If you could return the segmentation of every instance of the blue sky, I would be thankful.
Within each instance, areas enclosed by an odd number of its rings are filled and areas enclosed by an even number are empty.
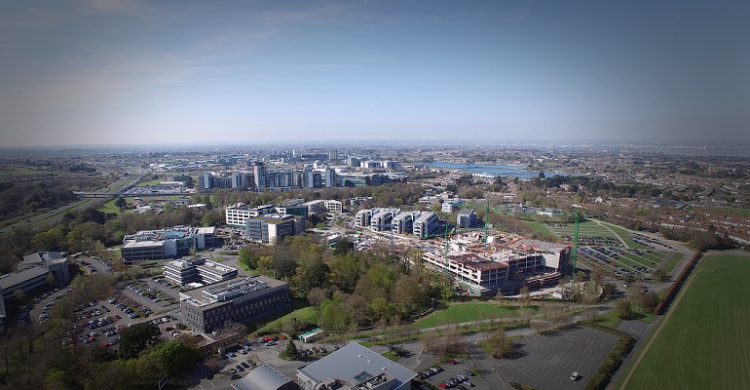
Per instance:
[[[324,1],[134,1],[128,0],[34,1],[0,1],[0,145],[115,144],[420,139],[564,140],[717,142],[750,141],[750,2],[744,1]]]

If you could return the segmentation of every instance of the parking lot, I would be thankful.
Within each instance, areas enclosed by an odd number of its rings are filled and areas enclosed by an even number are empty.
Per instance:
[[[548,390],[583,389],[593,375],[604,360],[617,340],[616,336],[589,328],[580,326],[548,334],[532,336],[516,341],[518,348],[514,357],[497,361],[496,368],[506,380],[512,381],[531,386],[537,390]],[[570,375],[576,371],[579,375],[577,380],[572,380]]]

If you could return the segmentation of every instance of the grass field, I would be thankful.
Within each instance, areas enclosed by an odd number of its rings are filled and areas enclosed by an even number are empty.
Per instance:
[[[155,179],[142,182],[136,184],[136,186],[152,186],[157,185],[165,179],[161,178],[157,178],[159,179]]]
[[[547,226],[548,225],[538,222],[526,221],[522,221],[525,223],[531,228],[540,232],[544,234],[555,235]]]
[[[298,318],[303,319],[312,324],[316,324],[318,320],[317,312],[309,304],[306,300],[298,299],[292,299],[292,307],[281,312],[275,313],[262,319],[263,323],[262,327],[258,328],[258,325],[261,325],[260,321],[252,321],[248,324],[248,328],[251,333],[264,334],[278,332],[280,325],[293,316]]]
[[[448,323],[461,323],[475,321],[479,320],[482,312],[493,315],[497,318],[506,317],[518,309],[513,306],[503,305],[499,306],[493,303],[473,302],[467,302],[452,305],[445,309],[432,314],[417,321],[415,324],[418,328],[424,329],[447,324]],[[531,309],[536,311],[536,308]]]
[[[103,212],[107,214],[125,214],[132,213],[134,209],[124,209],[121,213],[119,208],[115,206],[116,199],[111,199],[98,208],[97,210]],[[135,197],[127,197],[124,199],[128,202],[132,201]]]
[[[750,291],[747,287],[750,280],[750,256],[717,255],[705,259],[697,266],[680,302],[672,310],[672,314],[635,370],[625,389],[641,390],[682,389],[750,389],[750,329],[747,325],[750,321]]]
[[[631,233],[624,229],[614,225],[606,223],[601,223],[614,232],[618,236],[621,238],[621,239],[629,248],[646,250],[647,249],[651,249],[627,239],[631,234]]]
[[[663,269],[668,276],[684,257],[684,253],[675,253],[673,256],[667,263]]]
[[[750,210],[746,209],[742,209],[731,207],[722,207],[718,206],[716,207],[707,208],[705,207],[691,207],[690,210],[702,211],[706,211],[711,212],[717,214],[721,214],[729,216],[750,217]]]

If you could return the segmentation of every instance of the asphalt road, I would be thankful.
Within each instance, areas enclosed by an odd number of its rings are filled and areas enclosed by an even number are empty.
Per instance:
[[[79,200],[72,203],[29,218],[24,221],[15,224],[11,226],[0,229],[0,235],[4,235],[21,228],[26,227],[40,226],[48,224],[52,224],[61,220],[66,212],[80,210],[90,207],[94,204],[97,204],[96,200],[91,199],[87,200]],[[100,192],[111,192],[122,183],[126,181],[130,181],[129,185],[133,185],[139,181],[141,177],[121,179],[109,186],[99,189]]]

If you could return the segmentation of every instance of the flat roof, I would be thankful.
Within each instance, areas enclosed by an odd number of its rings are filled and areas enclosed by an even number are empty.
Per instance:
[[[5,290],[13,290],[12,287],[42,275],[46,275],[49,271],[41,267],[30,266],[17,271],[16,271],[0,276],[0,289]]]
[[[136,241],[128,240],[123,244],[122,249],[140,248],[151,247],[156,247],[154,246],[162,247],[165,242],[163,241],[147,240],[149,241]]]
[[[206,287],[195,289],[180,293],[181,299],[184,297],[200,302],[206,302],[206,304],[199,307],[203,308],[207,308],[218,305],[222,305],[232,300],[224,301],[218,301],[214,302],[204,297],[202,293],[204,289],[220,290],[227,287],[230,284],[239,282],[237,279],[231,279],[223,282],[210,285]],[[286,285],[288,283],[263,275],[256,275],[248,278],[265,283],[266,288],[260,291],[264,291],[270,289]],[[252,292],[245,295],[252,295],[257,292]]]
[[[478,270],[479,271],[484,271],[494,269],[506,268],[509,266],[505,263],[499,262],[484,258],[472,253],[464,254],[449,256],[450,261],[453,262],[462,264],[464,267]]]
[[[327,378],[334,378],[346,380],[352,383],[359,383],[382,373],[386,373],[394,377],[398,383],[395,387],[401,386],[401,384],[409,382],[417,374],[403,366],[388,359],[356,342],[352,342],[322,359],[297,371],[317,382],[323,381]]]

